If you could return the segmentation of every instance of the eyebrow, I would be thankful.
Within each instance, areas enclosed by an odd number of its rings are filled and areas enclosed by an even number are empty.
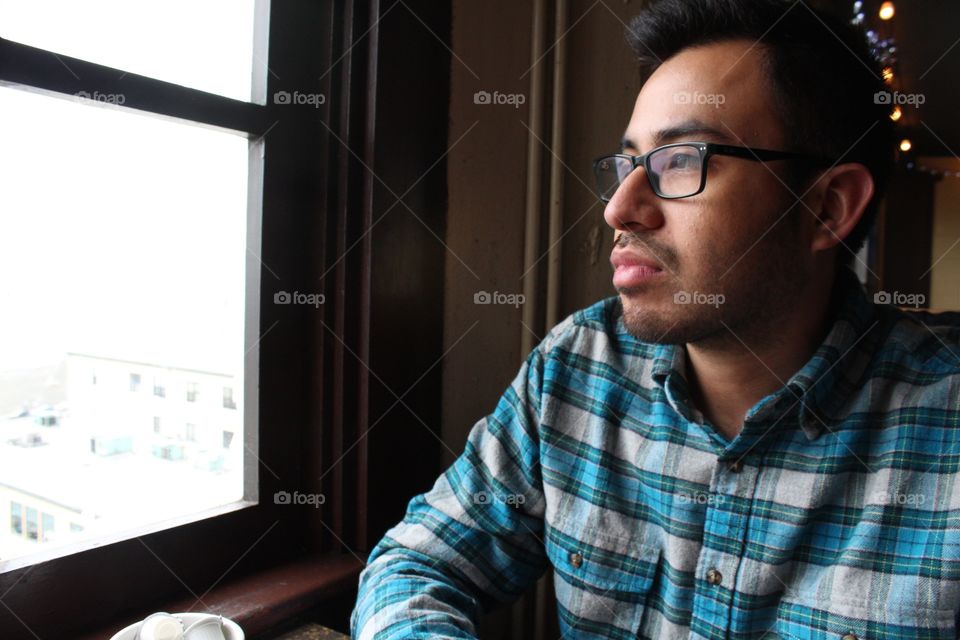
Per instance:
[[[692,136],[699,138],[708,138],[725,142],[732,142],[731,137],[723,132],[700,121],[691,120],[679,125],[663,129],[654,133],[652,149],[675,141],[690,141]],[[629,148],[639,150],[639,145],[626,135],[621,139],[620,150],[622,152]]]

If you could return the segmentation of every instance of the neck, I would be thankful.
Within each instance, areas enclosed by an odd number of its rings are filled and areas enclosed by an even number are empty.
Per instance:
[[[686,344],[688,381],[695,404],[725,438],[732,439],[741,431],[745,415],[759,400],[783,387],[792,375],[801,369],[822,342],[829,329],[831,291],[835,276],[830,276],[827,286],[817,284],[796,298],[797,304],[775,317],[765,319],[765,327],[741,326],[725,328],[721,336],[705,341]]]

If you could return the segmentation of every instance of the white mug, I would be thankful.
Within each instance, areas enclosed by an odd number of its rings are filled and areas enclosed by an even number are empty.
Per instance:
[[[189,630],[199,622],[210,620],[222,621],[222,636],[224,640],[245,640],[244,632],[236,623],[227,618],[216,615],[192,612],[193,613],[154,614],[121,630],[112,636],[110,640],[138,640],[138,634],[142,625],[149,620],[162,615],[170,616],[179,620],[182,624],[183,631]],[[197,635],[198,640],[207,640],[212,637],[218,640],[216,635]],[[182,640],[193,640],[192,635],[190,637],[181,635]],[[201,625],[196,633],[208,631]]]

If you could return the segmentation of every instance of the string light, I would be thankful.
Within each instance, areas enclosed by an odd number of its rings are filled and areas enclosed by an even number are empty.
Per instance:
[[[891,37],[881,38],[877,31],[867,26],[863,0],[856,0],[853,4],[853,16],[850,21],[854,26],[863,29],[871,54],[882,70],[882,80],[891,87],[897,82],[898,49],[895,39]],[[949,177],[960,178],[960,171],[952,171],[932,168],[918,163],[910,152],[914,148],[911,139],[902,138],[897,146],[903,154],[910,154],[903,157],[904,165],[907,171],[927,174],[937,178]],[[880,20],[887,22],[894,18],[896,10],[893,2],[882,2],[878,13]],[[904,118],[904,112],[900,106],[895,105],[888,116],[893,122],[898,123]],[[885,27],[888,33],[890,27]]]
[[[917,165],[913,162],[908,162],[906,166],[908,170],[927,174],[937,178],[951,177],[954,178],[960,178],[960,171],[953,171],[934,169],[921,165]]]
[[[879,12],[879,16],[882,20],[887,21],[893,18],[895,14],[895,7],[893,2],[888,1],[882,3]]]

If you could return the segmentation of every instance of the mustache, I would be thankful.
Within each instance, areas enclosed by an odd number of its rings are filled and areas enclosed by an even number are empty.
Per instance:
[[[618,249],[632,248],[640,252],[648,254],[669,269],[674,269],[677,263],[677,256],[675,251],[659,242],[643,237],[639,234],[629,231],[621,231],[616,234],[614,238],[613,248]]]

